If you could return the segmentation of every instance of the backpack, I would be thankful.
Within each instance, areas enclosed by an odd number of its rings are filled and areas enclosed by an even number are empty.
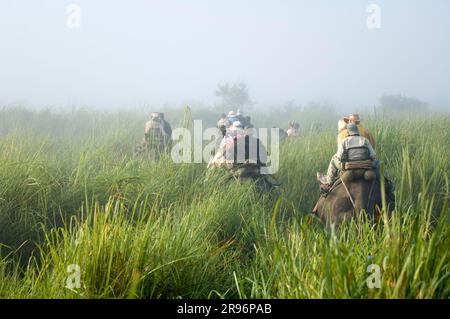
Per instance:
[[[366,145],[366,138],[359,136],[353,136],[347,137],[344,141],[344,151],[343,162],[347,162],[360,161],[370,160],[370,155],[368,147]]]

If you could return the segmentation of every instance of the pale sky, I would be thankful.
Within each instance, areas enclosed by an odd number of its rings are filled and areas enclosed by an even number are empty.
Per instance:
[[[399,93],[415,96],[427,101],[450,101],[450,0],[347,1],[251,0],[130,0],[126,1],[100,0],[0,0],[0,104],[21,101],[38,106],[61,106],[79,104],[102,108],[165,103],[179,104],[194,100],[208,104],[218,102],[213,93],[217,83],[245,81],[249,85],[251,97],[259,104],[282,103],[289,100],[305,103],[312,100],[331,100],[340,105],[373,105],[382,93]],[[74,3],[80,7],[80,29],[67,28],[67,5]],[[380,29],[367,28],[368,4],[380,5]]]

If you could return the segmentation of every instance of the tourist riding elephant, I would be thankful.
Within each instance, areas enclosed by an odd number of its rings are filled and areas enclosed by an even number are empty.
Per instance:
[[[260,140],[250,132],[243,129],[241,123],[237,121],[230,127],[229,134],[224,137],[221,142],[213,157],[208,164],[208,168],[211,172],[219,168],[224,168],[231,173],[229,176],[241,182],[251,182],[255,184],[257,188],[263,192],[269,192],[279,185],[272,175],[263,173],[262,168],[267,164],[267,150]]]

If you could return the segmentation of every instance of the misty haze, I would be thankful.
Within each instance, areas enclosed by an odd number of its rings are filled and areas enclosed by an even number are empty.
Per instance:
[[[44,1],[2,0],[0,4],[0,104],[21,102],[31,106],[83,106],[109,108],[172,104],[180,106],[195,103],[210,105],[217,103],[214,93],[216,84],[247,82],[256,105],[261,107],[278,105],[292,99],[303,104],[312,101],[327,101],[339,107],[351,108],[375,105],[382,94],[400,94],[416,97],[437,106],[450,106],[450,64],[449,19],[450,5],[447,1],[435,0],[431,6],[427,1],[379,1],[380,24],[369,25],[371,2],[361,1],[244,1],[132,1],[126,4],[118,1]],[[79,25],[73,25],[73,15],[79,13]],[[74,2],[79,9],[70,6]]]
[[[165,314],[212,316],[231,314],[281,316],[283,311],[304,311],[303,299],[323,299],[324,306],[314,303],[315,314],[327,309],[337,312],[342,302],[325,305],[331,299],[450,299],[450,160],[450,2],[446,0],[345,0],[337,1],[263,0],[126,0],[0,0],[0,299],[55,299],[54,304],[62,304],[61,299],[142,299],[149,315],[157,309]],[[40,301],[31,307],[14,307],[14,315],[27,308],[35,312],[38,305],[49,303]],[[67,311],[88,313],[85,308],[63,304]],[[103,307],[115,312],[117,308],[104,302]],[[277,299],[297,299],[283,304]],[[372,308],[381,311],[382,301]],[[172,299],[159,304],[156,299]]]

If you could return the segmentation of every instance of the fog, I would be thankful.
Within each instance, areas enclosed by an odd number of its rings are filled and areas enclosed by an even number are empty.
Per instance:
[[[190,103],[213,104],[217,102],[214,92],[218,83],[246,82],[256,105],[274,105],[292,100],[302,103],[314,100],[327,100],[345,108],[374,105],[382,94],[406,94],[436,104],[450,104],[450,2],[446,0],[422,1],[304,1],[292,0],[276,1],[198,0],[124,1],[82,0],[64,1],[0,0],[0,103],[23,103],[34,106],[54,106],[85,105],[101,108]],[[371,14],[367,9],[372,2],[380,7],[380,28],[369,28],[366,21]],[[79,28],[67,26],[73,12],[67,6],[73,2],[81,8]]]

